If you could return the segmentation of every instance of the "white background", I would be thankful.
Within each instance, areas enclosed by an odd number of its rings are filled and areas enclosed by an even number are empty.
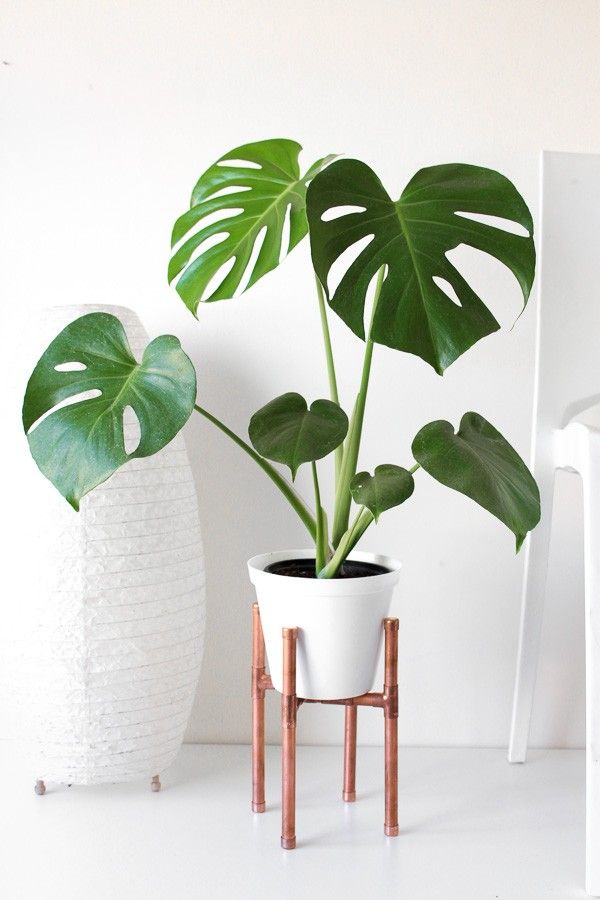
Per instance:
[[[326,379],[307,243],[242,298],[205,307],[196,322],[166,282],[170,227],[186,206],[197,176],[222,153],[241,143],[280,135],[303,143],[305,166],[329,151],[355,156],[373,165],[394,197],[420,166],[459,160],[498,168],[515,181],[537,217],[539,150],[600,150],[599,89],[600,10],[596,0],[462,0],[458,2],[323,0],[85,2],[81,0],[4,0],[1,25],[2,177],[2,337],[8,385],[3,408],[3,629],[10,634],[12,610],[28,602],[28,568],[35,551],[27,532],[40,476],[28,456],[18,419],[25,369],[36,360],[24,359],[26,315],[50,303],[113,302],[135,308],[151,334],[175,332],[198,367],[200,401],[242,434],[254,409],[285,390],[298,390],[311,399],[326,395]],[[518,624],[522,559],[514,555],[513,536],[488,514],[419,473],[414,498],[367,534],[362,547],[399,556],[405,567],[394,611],[400,617],[401,739],[405,744],[499,746],[507,741]],[[300,525],[258,468],[200,419],[186,430],[201,502],[208,581],[208,624],[204,666],[188,739],[243,742],[249,739],[250,592],[244,563],[253,553],[307,544]],[[410,439],[424,422],[443,417],[457,423],[463,411],[474,408],[496,424],[524,456],[528,455],[533,368],[535,299],[510,332],[520,306],[519,289],[508,272],[491,260],[464,253],[463,268],[506,328],[483,341],[440,378],[417,358],[377,348],[360,467],[386,462],[410,463]],[[576,746],[584,742],[583,623],[578,485],[574,476],[564,476],[559,483],[561,513],[556,530],[532,737],[533,745]],[[331,321],[345,408],[356,390],[361,344],[340,321]],[[336,742],[342,738],[340,710],[302,709],[299,738],[307,742]],[[378,742],[382,733],[379,714],[361,712],[360,740]],[[269,737],[277,736],[276,698],[271,698]],[[7,716],[0,711],[0,734],[10,732]]]

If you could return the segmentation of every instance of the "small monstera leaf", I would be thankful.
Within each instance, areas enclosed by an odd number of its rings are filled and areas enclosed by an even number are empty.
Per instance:
[[[364,338],[364,311],[366,290],[375,273],[385,264],[386,272],[370,335],[375,342],[418,355],[440,373],[477,341],[500,327],[493,315],[448,258],[447,253],[462,243],[494,256],[516,275],[526,304],[534,278],[535,258],[532,217],[525,203],[511,182],[497,171],[464,164],[440,165],[420,170],[409,183],[397,202],[392,201],[376,174],[363,162],[350,159],[337,161],[313,179],[307,193],[307,208],[314,268],[327,293],[331,307],[359,337]],[[347,270],[332,296],[327,288],[329,272],[335,262],[355,243],[371,237]],[[515,234],[473,219],[483,215],[510,220],[526,229],[528,236]],[[354,211],[344,211],[344,207],[354,207]]]
[[[415,488],[415,483],[410,472],[400,466],[395,466],[390,463],[386,463],[376,467],[372,476],[367,472],[358,472],[350,483],[350,492],[355,503],[365,506],[371,511],[376,522],[377,522],[381,513],[408,500]]]
[[[23,407],[23,423],[32,455],[41,471],[77,511],[82,497],[105,480],[129,459],[153,455],[171,441],[187,421],[194,407],[196,392],[196,377],[194,367],[175,336],[163,335],[148,343],[140,364],[132,355],[122,324],[115,316],[98,312],[84,315],[67,326],[50,344],[38,362],[28,382]],[[123,418],[126,407],[131,407],[138,418],[141,434],[137,448],[129,453],[125,450]],[[79,395],[92,391],[97,395],[76,400]]]
[[[308,232],[305,203],[307,185],[311,178],[335,157],[329,156],[318,161],[301,177],[298,160],[301,146],[293,140],[273,139],[243,145],[224,155],[201,176],[194,189],[191,200],[191,208],[176,221],[172,235],[172,247],[186,235],[191,235],[174,254],[169,265],[169,282],[181,274],[176,289],[187,306],[195,315],[200,301],[213,301],[232,298],[248,268],[256,241],[264,228],[264,238],[246,286],[250,287],[265,274],[277,267],[281,255],[284,224],[289,206],[289,237],[283,255],[290,252]],[[209,283],[220,269],[233,260],[233,266],[208,297],[204,296]],[[190,259],[200,245],[217,235],[218,243],[213,240],[194,260]],[[212,221],[202,222],[210,216]]]
[[[372,476],[367,472],[360,472],[355,475],[350,484],[350,491],[355,502],[369,509],[377,523],[380,514],[385,511],[401,504],[412,495],[414,488],[414,482],[412,474],[406,469],[393,464],[383,464],[376,467]]]
[[[299,394],[291,392],[277,397],[259,410],[252,416],[249,427],[250,439],[256,451],[266,458],[289,466],[293,479],[301,463],[316,461],[326,456],[342,443],[348,430],[348,419],[343,410],[333,401],[322,399],[314,401],[309,409],[306,400]]]
[[[523,461],[502,435],[478,413],[468,412],[462,418],[457,434],[448,421],[434,421],[423,427],[414,438],[412,451],[415,458],[426,471],[441,483],[468,496],[499,519],[515,534],[518,552],[527,533],[536,526],[540,518],[540,499],[537,484]]]

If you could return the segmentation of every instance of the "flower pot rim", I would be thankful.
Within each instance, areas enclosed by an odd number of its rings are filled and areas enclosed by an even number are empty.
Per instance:
[[[285,586],[286,591],[299,590],[306,594],[316,595],[337,593],[342,594],[377,593],[389,584],[397,582],[402,565],[400,561],[386,555],[363,551],[355,551],[348,555],[348,559],[380,565],[389,570],[383,573],[347,579],[309,579],[296,576],[282,575],[265,571],[266,566],[276,562],[294,559],[310,559],[315,557],[315,550],[306,548],[275,551],[256,555],[247,561],[251,581],[255,584],[256,580],[275,579]]]

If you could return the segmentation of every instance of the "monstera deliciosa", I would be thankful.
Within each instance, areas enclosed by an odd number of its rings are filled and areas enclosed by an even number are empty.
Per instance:
[[[176,221],[172,235],[172,247],[189,235],[173,255],[169,267],[169,282],[179,276],[177,290],[187,306],[195,314],[201,300],[212,301],[231,298],[239,287],[245,274],[249,275],[246,287],[250,287],[260,278],[278,265],[281,255],[289,253],[308,232],[305,205],[307,184],[334,156],[328,156],[315,163],[301,176],[298,159],[301,146],[293,140],[273,139],[239,146],[223,156],[200,177],[192,193],[191,208]],[[252,267],[248,270],[253,250],[263,231],[264,238]],[[223,269],[221,280],[205,298],[205,291],[218,272]],[[286,246],[282,247],[286,215],[289,216],[289,235]],[[210,239],[212,243],[192,259],[192,255]],[[223,268],[228,264],[233,264],[228,272]]]
[[[71,323],[53,340],[37,364],[28,383],[23,406],[23,423],[33,457],[41,470],[76,510],[82,497],[105,480],[129,459],[154,455],[173,439],[188,419],[194,407],[196,388],[195,369],[175,336],[163,335],[149,343],[139,364],[132,354],[122,325],[115,316],[104,313],[90,313]],[[124,441],[124,414],[127,407],[132,408],[139,422],[140,438],[137,448],[128,454]]]
[[[411,179],[398,201],[393,202],[376,174],[364,163],[351,159],[335,162],[313,180],[308,191],[307,204],[314,268],[328,295],[330,305],[359,337],[364,337],[364,311],[367,289],[374,275],[385,265],[386,275],[373,317],[370,337],[375,342],[418,355],[441,373],[475,342],[499,328],[498,322],[446,255],[461,243],[495,256],[515,274],[527,302],[534,276],[535,264],[532,217],[524,201],[508,178],[492,170],[464,164],[448,164],[422,169]],[[330,270],[343,253],[363,239],[370,239],[343,276],[332,296],[327,287]],[[473,218],[482,215],[506,219],[522,227],[527,235],[515,234]]]
[[[373,473],[359,470],[359,454],[374,350],[378,343],[417,355],[440,373],[477,341],[499,327],[492,313],[450,260],[448,254],[462,243],[492,256],[514,273],[526,303],[536,269],[532,217],[522,197],[506,177],[490,169],[455,163],[424,168],[411,179],[397,202],[391,199],[376,174],[362,161],[324,156],[301,175],[298,143],[283,138],[244,144],[221,156],[197,181],[189,210],[174,223],[169,279],[195,315],[201,303],[233,297],[273,269],[309,232],[330,395],[309,405],[300,393],[288,392],[267,403],[251,417],[248,442],[207,409],[195,403],[195,372],[175,337],[161,336],[149,344],[140,363],[133,358],[120,323],[109,314],[88,314],[65,329],[47,349],[32,374],[25,397],[23,421],[32,453],[41,469],[76,509],[80,499],[130,458],[152,454],[165,445],[187,421],[192,408],[223,433],[262,469],[290,504],[315,542],[315,574],[324,579],[338,576],[345,560],[366,531],[382,514],[407,502],[417,490],[419,469],[487,509],[514,533],[518,547],[540,518],[538,489],[527,467],[505,438],[478,413],[466,413],[456,433],[449,422],[435,421],[422,428],[411,443],[415,463],[406,467],[393,463],[375,466]],[[326,301],[365,343],[360,380],[350,419],[340,405]],[[335,454],[335,495],[331,528],[321,496],[318,468],[329,454]],[[315,501],[312,510],[277,466],[288,466],[293,479],[301,465],[310,464]],[[133,453],[124,446],[123,417],[129,405],[138,416],[142,438]],[[385,425],[396,439],[396,387],[389,386]],[[365,334],[365,305],[369,284],[376,280],[369,326]],[[330,284],[346,266],[335,291]],[[277,337],[260,334],[261,346]],[[285,334],[286,352],[293,350],[293,341]]]

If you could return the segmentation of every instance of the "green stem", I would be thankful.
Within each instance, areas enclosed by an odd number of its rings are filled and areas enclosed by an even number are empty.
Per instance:
[[[356,472],[359,451],[366,403],[374,344],[371,338],[373,323],[384,279],[385,265],[378,270],[377,279],[369,329],[366,342],[360,387],[352,415],[345,447],[340,475],[337,486],[335,504],[332,539],[334,546],[337,547],[348,526],[351,502],[350,483]]]
[[[327,315],[327,309],[323,289],[318,277],[315,275],[316,286],[326,359],[329,385],[330,399],[339,406],[339,399],[336,375],[330,333]],[[335,465],[336,487],[339,481],[343,457],[343,444],[336,448],[335,455]]]
[[[414,466],[413,466],[408,470],[410,474],[414,474],[420,467],[421,469],[421,465],[417,463],[416,462]]]
[[[315,563],[317,576],[326,564],[328,559],[328,540],[326,519],[325,512],[322,506],[316,464],[313,460],[311,464],[315,497],[317,533],[316,536],[316,558]]]
[[[296,492],[268,461],[262,457],[247,443],[212,414],[202,407],[195,405],[195,410],[218,428],[251,457],[265,472],[286,498],[309,532],[314,541],[317,537],[317,524],[312,514],[302,499]]]
[[[318,578],[333,578],[336,574],[349,554],[356,545],[367,529],[374,520],[373,514],[366,507],[361,507],[353,523],[342,537],[335,552],[330,560],[319,572]]]

